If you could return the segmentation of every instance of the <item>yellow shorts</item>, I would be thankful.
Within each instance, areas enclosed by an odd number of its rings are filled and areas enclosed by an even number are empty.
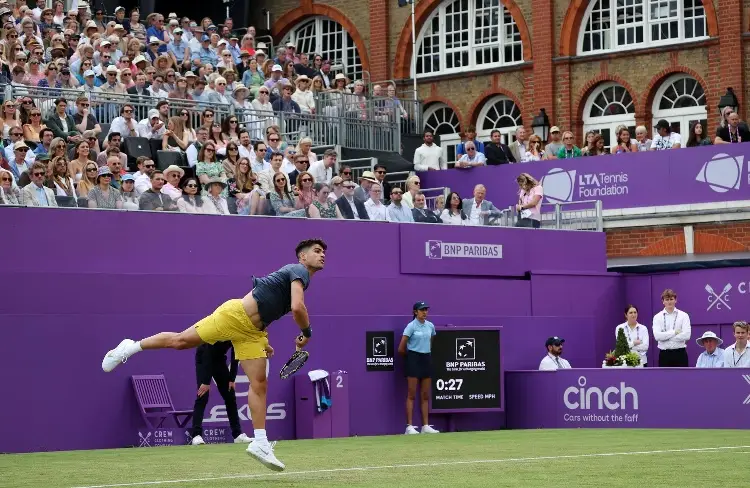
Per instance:
[[[231,341],[234,347],[235,358],[239,360],[266,358],[267,356],[265,348],[268,344],[267,332],[259,330],[251,321],[244,309],[241,299],[232,299],[219,306],[212,314],[196,323],[194,326],[198,334],[204,342],[211,344],[221,341]]]

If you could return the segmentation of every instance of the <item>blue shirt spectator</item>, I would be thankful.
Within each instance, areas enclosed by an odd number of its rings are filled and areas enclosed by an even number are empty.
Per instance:
[[[706,331],[701,337],[696,339],[696,343],[701,347],[707,349],[700,354],[697,360],[696,365],[697,368],[724,368],[724,350],[719,347],[724,341],[712,331]]]
[[[167,44],[169,39],[165,37],[165,32],[161,26],[163,25],[163,19],[161,16],[158,21],[157,19],[155,24],[147,29],[147,39],[150,39],[151,36],[155,37],[161,41],[162,41],[158,49],[159,53],[167,53]]]

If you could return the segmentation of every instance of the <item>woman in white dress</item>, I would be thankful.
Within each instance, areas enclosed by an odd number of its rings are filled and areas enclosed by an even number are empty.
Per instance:
[[[193,177],[189,177],[181,182],[180,187],[182,191],[182,195],[176,201],[179,212],[183,213],[204,214],[215,214],[217,213],[213,205],[208,203],[207,199],[202,197],[199,192],[200,184],[197,178]]]
[[[649,346],[649,334],[648,329],[637,321],[638,315],[638,309],[633,305],[628,305],[625,309],[626,322],[617,326],[615,332],[615,338],[619,334],[619,330],[623,329],[629,346],[631,350],[637,352],[641,358],[641,364],[645,367],[647,364],[647,353]]]
[[[457,192],[451,192],[446,199],[446,205],[440,215],[440,219],[444,224],[455,225],[470,225],[466,215],[462,209],[462,200]]]

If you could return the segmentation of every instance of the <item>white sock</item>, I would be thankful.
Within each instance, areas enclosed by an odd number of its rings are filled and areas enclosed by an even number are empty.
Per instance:
[[[267,438],[266,431],[265,429],[254,429],[254,439],[259,442],[263,443],[267,443],[268,442]]]
[[[142,350],[140,341],[137,341],[129,347],[127,351],[130,356],[138,352],[141,352]]]

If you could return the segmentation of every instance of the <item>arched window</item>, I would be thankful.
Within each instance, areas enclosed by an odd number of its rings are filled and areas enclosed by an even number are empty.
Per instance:
[[[460,124],[457,116],[451,107],[442,103],[435,103],[428,106],[425,111],[423,117],[425,130],[430,130],[436,135],[440,135],[440,145],[443,150],[443,156],[446,162],[453,163],[456,159],[456,147],[461,141],[459,133],[460,131]]]
[[[616,128],[621,125],[628,127],[633,138],[635,137],[635,106],[632,98],[628,91],[620,84],[609,82],[599,85],[591,94],[584,105],[583,119],[585,132],[593,131],[602,135],[606,148],[616,144]]]
[[[520,110],[513,100],[503,95],[498,95],[487,101],[480,112],[477,121],[477,137],[481,140],[489,140],[492,130],[496,129],[500,130],[502,137],[502,141],[507,144],[512,141],[517,127],[522,126],[522,118]]]
[[[655,95],[652,110],[654,126],[661,119],[667,120],[670,124],[673,131],[683,134],[683,139],[687,141],[690,126],[695,122],[701,122],[705,135],[707,131],[706,122],[707,117],[706,102],[704,90],[700,83],[694,78],[688,75],[678,74],[670,77],[660,86]]]
[[[519,30],[509,11],[504,7],[500,0],[445,0],[432,14],[425,23],[417,40],[416,73],[417,77],[460,72],[468,70],[521,63],[523,59],[522,43]]]
[[[634,49],[693,41],[708,37],[703,0],[591,0],[582,20],[578,44],[578,54],[587,54]]]
[[[305,20],[293,28],[282,41],[282,46],[289,42],[296,44],[297,52],[310,54],[315,53],[331,60],[333,71],[345,73],[351,79],[362,79],[362,67],[360,57],[355,44],[349,33],[338,22],[326,17],[320,16]],[[276,53],[272,53],[274,58]]]

